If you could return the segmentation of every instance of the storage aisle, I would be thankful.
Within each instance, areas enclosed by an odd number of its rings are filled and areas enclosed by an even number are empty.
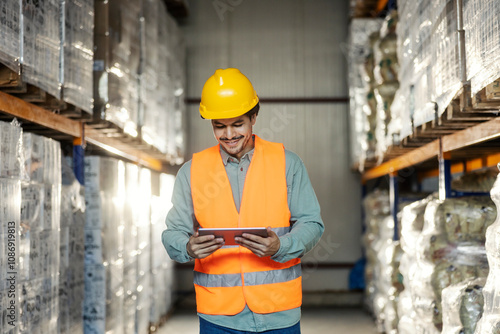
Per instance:
[[[301,327],[302,334],[308,334],[337,333],[342,334],[346,333],[353,334],[367,334],[376,333],[373,320],[367,313],[359,308],[304,308],[302,312]],[[163,326],[159,329],[158,334],[199,334],[198,321],[195,311],[191,309],[184,308],[176,311]]]

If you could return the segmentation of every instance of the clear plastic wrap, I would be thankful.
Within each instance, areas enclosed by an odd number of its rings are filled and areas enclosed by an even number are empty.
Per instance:
[[[409,278],[410,289],[415,309],[423,327],[438,330],[442,329],[441,293],[444,288],[470,278],[486,277],[488,270],[484,245],[486,228],[492,223],[496,214],[496,210],[489,198],[481,197],[462,197],[464,198],[441,200],[432,200],[426,207],[424,215],[424,227],[417,243],[417,268],[413,270]]]
[[[91,114],[93,111],[93,78],[92,73],[93,69],[94,43],[94,0],[65,0],[61,2],[61,12],[64,13],[64,24],[62,24],[62,36],[64,36],[64,41],[62,41],[63,53],[62,70],[61,81],[63,85],[63,100]]]
[[[172,164],[180,164],[184,162],[185,142],[184,136],[186,132],[184,128],[185,124],[184,120],[186,111],[185,99],[186,93],[185,55],[186,49],[184,39],[181,30],[176,21],[169,13],[166,21],[168,25],[167,45],[169,46],[168,59],[168,72],[171,79],[171,86],[173,94],[171,96],[173,108],[170,113],[168,121],[167,132],[167,159]]]
[[[149,169],[141,168],[139,174],[139,196],[138,201],[135,205],[137,206],[139,211],[138,215],[138,219],[135,223],[137,227],[137,238],[138,242],[137,257],[137,278],[136,282],[137,288],[137,297],[136,324],[137,334],[145,334],[149,333],[149,316],[152,293],[151,286],[151,243],[150,245],[151,217],[150,205],[151,201],[151,173]]]
[[[137,294],[137,267],[138,269],[137,259],[138,252],[137,227],[136,223],[139,219],[138,214],[138,206],[136,205],[139,195],[139,168],[136,164],[125,163],[125,195],[124,218],[124,249],[123,253],[124,267],[124,273],[123,277],[124,283],[124,327],[128,333],[135,330],[135,318]]]
[[[386,190],[375,190],[375,191],[366,196],[363,202],[363,207],[365,215],[365,230],[362,241],[365,249],[366,262],[365,271],[365,279],[366,285],[365,294],[365,304],[369,310],[375,313],[375,299],[377,291],[376,278],[377,254],[376,247],[379,243],[380,227],[385,219],[390,215],[390,208],[389,195]]]
[[[59,272],[60,287],[59,288],[59,307],[60,309],[58,321],[59,334],[83,334],[82,306],[84,298],[84,245],[85,205],[84,192],[83,188],[76,179],[70,167],[69,167],[62,158],[63,182],[61,193],[60,263]]]
[[[397,37],[398,56],[400,63],[400,69],[399,76],[400,86],[404,88],[409,94],[405,101],[397,102],[404,103],[404,106],[397,105],[398,110],[407,110],[416,127],[426,122],[429,118],[434,116],[434,105],[429,103],[432,101],[432,69],[431,65],[432,61],[432,38],[433,4],[434,0],[400,0],[398,3],[398,14],[401,19],[396,29]],[[403,123],[401,139],[412,132],[411,123],[409,124]]]
[[[60,14],[60,0],[47,0],[43,1],[22,1],[22,15],[23,29],[22,34],[23,42],[21,60],[22,58],[22,76],[25,81],[38,87],[57,98],[61,98],[60,69],[60,51],[61,37]]]
[[[20,262],[20,253],[19,251],[20,241],[18,237],[18,233],[20,226],[21,193],[20,182],[17,180],[0,178],[0,269],[0,302],[1,307],[0,312],[0,317],[6,322],[10,320],[19,320],[19,311],[22,299],[21,292],[18,288],[19,284],[20,275],[12,274],[19,268]],[[12,329],[15,333],[19,328],[19,323],[15,321]],[[12,303],[15,307],[11,307]],[[13,248],[16,251],[12,252]]]
[[[349,55],[348,60],[349,72],[349,88],[351,121],[351,136],[352,140],[351,151],[352,162],[359,164],[360,170],[363,170],[365,160],[373,158],[375,150],[376,103],[373,89],[375,82],[373,75],[374,60],[373,55],[373,44],[378,36],[382,20],[378,19],[352,19],[349,30]]]
[[[485,193],[490,192],[495,182],[498,172],[495,168],[488,168],[486,169],[467,173],[459,177],[453,179],[451,185],[452,189],[463,192],[481,192]]]
[[[60,233],[61,207],[61,155],[59,143],[47,138],[28,134],[24,134],[23,150],[26,154],[26,174],[32,179],[23,181],[20,192],[22,198],[20,211],[19,242],[19,288],[20,294],[19,323],[20,333],[35,333],[56,332],[58,327],[59,306],[64,297],[58,293],[64,288],[60,281],[60,277],[66,273],[64,265],[69,263],[69,257],[61,257],[61,250],[67,249],[67,244],[61,244],[61,235],[63,243],[68,241],[64,228]],[[63,267],[61,271],[61,260]]]
[[[397,50],[397,42],[396,29],[398,22],[398,13],[394,10],[387,15],[382,25],[380,32],[380,38],[375,45],[374,50],[374,58],[375,62],[374,71],[374,76],[376,84],[374,91],[377,103],[377,122],[375,134],[377,144],[376,155],[380,163],[383,159],[384,154],[389,146],[393,145],[393,134],[389,134],[389,125],[392,121],[393,116],[399,119],[399,115],[391,112],[392,103],[399,86],[398,75],[399,77],[399,66]]]
[[[151,297],[151,310],[150,323],[154,325],[159,324],[161,317],[168,313],[172,307],[172,303],[174,279],[174,261],[164,256],[164,246],[160,237],[165,227],[165,218],[172,205],[171,198],[175,177],[167,174],[159,174],[159,194],[152,197],[151,204],[151,215],[152,219],[151,232],[151,253],[152,259],[151,263],[152,291],[154,292]]]
[[[89,330],[100,332],[117,330],[123,326],[124,286],[123,235],[124,231],[125,179],[125,167],[123,162],[111,158],[88,156],[85,159],[85,175],[86,185],[85,194],[86,204],[85,243],[85,276],[84,319],[85,332]]]
[[[465,36],[467,71],[467,79],[470,80],[472,93],[474,94],[489,84],[500,78],[500,22],[498,18],[500,15],[500,3],[496,0],[463,0],[463,13]]]
[[[2,40],[2,47],[0,50],[0,63],[5,65],[15,72],[19,72],[20,41],[20,9],[19,0],[5,0],[0,3],[0,22],[3,22],[0,26],[0,40]]]
[[[462,87],[462,66],[461,62],[465,62],[465,59],[459,55],[459,44],[457,5],[457,0],[448,0],[444,1],[438,0],[432,0],[432,7],[433,17],[432,22],[432,50],[433,54],[432,71],[432,82],[433,92],[432,101],[437,103],[437,109],[438,115],[442,114]]]
[[[500,217],[498,214],[495,221],[486,231],[486,248],[488,261],[490,269],[483,291],[484,299],[484,308],[483,315],[477,326],[475,334],[496,334],[500,333],[500,257]],[[500,173],[490,193],[493,200],[498,210],[500,208]],[[500,170],[500,163],[498,166]]]
[[[399,319],[398,310],[399,293],[403,290],[402,277],[399,270],[401,258],[403,254],[399,241],[394,241],[394,222],[393,218],[390,214],[389,197],[387,191],[376,190],[366,197],[363,203],[365,212],[365,219],[366,229],[363,238],[366,253],[367,261],[365,269],[365,278],[367,285],[365,303],[375,315],[378,331],[388,333],[397,333]],[[407,204],[403,203],[401,207]]]
[[[61,154],[60,143],[52,139],[36,135],[32,133],[23,133],[24,166],[24,171],[31,182],[50,184],[61,184],[61,179],[62,175],[61,168]]]
[[[22,166],[24,162],[24,156],[22,144],[22,129],[17,121],[15,120],[11,123],[0,122],[0,177],[4,178],[23,179],[24,175],[22,170]]]
[[[424,215],[427,204],[436,197],[432,195],[406,206],[401,210],[401,247],[404,252],[401,257],[399,269],[402,276],[402,281],[404,286],[404,290],[401,294],[398,303],[398,313],[401,317],[398,327],[400,334],[416,334],[418,319],[414,304],[413,297],[419,291],[415,291],[416,282],[412,280],[420,269],[417,262],[417,243],[424,226]]]
[[[479,278],[475,279],[471,279],[446,287],[442,292],[443,326],[442,334],[473,334],[475,330],[477,322],[482,316],[484,300],[482,292],[486,279],[484,278]]]
[[[138,118],[139,94],[139,80],[138,76],[140,56],[140,25],[141,9],[140,2],[129,0],[124,1],[114,0],[107,1],[95,0],[95,24],[94,86],[94,99],[96,115],[113,123],[135,138],[138,134],[137,124]]]

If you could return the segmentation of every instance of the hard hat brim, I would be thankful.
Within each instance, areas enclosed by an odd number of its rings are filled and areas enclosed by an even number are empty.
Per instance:
[[[259,99],[256,94],[251,103],[247,106],[241,108],[230,110],[226,110],[221,112],[220,110],[216,111],[212,111],[208,110],[204,105],[200,104],[199,112],[201,116],[205,119],[225,119],[238,117],[245,114],[253,108],[259,103]]]

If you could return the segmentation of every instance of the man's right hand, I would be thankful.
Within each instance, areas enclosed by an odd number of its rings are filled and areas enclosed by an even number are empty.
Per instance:
[[[186,246],[188,254],[191,258],[202,259],[210,255],[220,248],[224,245],[224,240],[221,238],[217,238],[213,235],[199,236],[198,232],[195,232],[195,234],[191,236]]]

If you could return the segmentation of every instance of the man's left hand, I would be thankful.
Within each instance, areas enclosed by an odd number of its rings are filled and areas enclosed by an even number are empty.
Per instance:
[[[267,227],[268,237],[263,237],[256,235],[247,233],[243,233],[241,237],[236,237],[235,240],[238,244],[250,250],[256,255],[260,257],[273,256],[279,250],[280,246],[280,240],[276,233],[272,231],[271,227]]]

